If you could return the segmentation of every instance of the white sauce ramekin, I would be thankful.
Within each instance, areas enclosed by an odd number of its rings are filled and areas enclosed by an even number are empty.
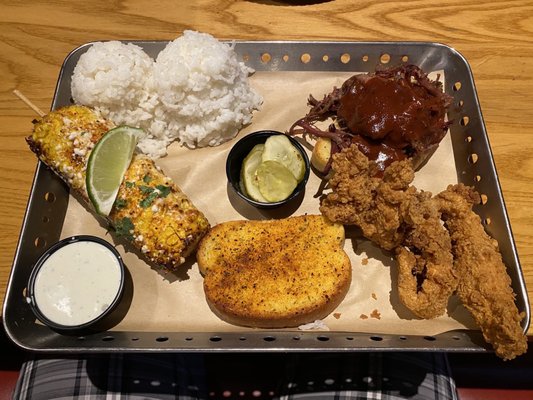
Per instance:
[[[97,237],[84,235],[67,238],[55,244],[42,255],[35,265],[30,277],[27,292],[27,299],[38,319],[45,324],[53,328],[67,330],[87,328],[100,321],[114,309],[120,301],[124,290],[125,271],[122,259],[114,247],[104,240]]]

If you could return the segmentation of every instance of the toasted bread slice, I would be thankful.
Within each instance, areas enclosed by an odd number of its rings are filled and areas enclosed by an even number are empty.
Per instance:
[[[236,325],[266,328],[294,327],[325,317],[337,307],[346,295],[351,282],[351,263],[343,248],[345,236],[343,226],[331,222],[321,215],[308,215],[284,219],[263,221],[235,221],[222,223],[213,227],[200,243],[197,254],[198,265],[204,277],[204,289],[207,301],[213,311],[223,320]]]

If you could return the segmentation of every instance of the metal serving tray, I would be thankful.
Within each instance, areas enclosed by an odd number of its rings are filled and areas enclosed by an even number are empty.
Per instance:
[[[59,239],[68,202],[68,188],[44,164],[38,163],[8,286],[3,312],[7,334],[18,345],[28,350],[54,352],[169,351],[199,352],[204,351],[354,351],[390,350],[478,352],[489,350],[479,331],[464,330],[448,332],[433,336],[407,336],[327,331],[329,332],[268,330],[247,331],[242,333],[200,332],[141,332],[109,331],[84,335],[62,335],[37,322],[23,295],[33,264],[45,250]],[[487,230],[498,242],[516,293],[518,308],[526,314],[523,324],[524,333],[528,329],[530,318],[529,302],[519,262],[470,68],[464,57],[452,48],[436,43],[404,42],[306,42],[264,41],[242,42],[236,41],[235,50],[247,64],[258,71],[372,71],[380,64],[393,65],[404,62],[416,64],[426,71],[444,70],[446,79],[446,91],[455,98],[448,117],[454,121],[450,128],[458,181],[473,186],[490,200],[476,207],[476,211],[484,222]],[[62,67],[52,105],[52,109],[70,104],[70,77],[81,54],[87,50],[88,44],[76,49],[67,57]],[[155,41],[134,42],[141,47],[154,58],[167,42]]]

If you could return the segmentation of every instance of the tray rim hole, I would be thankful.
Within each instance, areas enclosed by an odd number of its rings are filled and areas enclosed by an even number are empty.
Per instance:
[[[46,201],[50,203],[54,203],[56,201],[56,197],[55,193],[51,192],[46,192],[44,195],[45,202]]]
[[[308,53],[302,53],[300,57],[300,61],[304,64],[308,64],[311,60],[311,55]]]
[[[383,53],[380,57],[380,62],[383,64],[387,64],[391,61],[391,57],[390,54],[386,53]]]
[[[262,63],[266,64],[270,62],[272,59],[270,53],[266,52],[264,53],[262,53],[260,57]]]
[[[46,239],[43,238],[39,236],[35,238],[34,242],[34,246],[37,248],[43,248],[45,247],[47,243]]]
[[[346,64],[350,63],[351,57],[349,53],[343,53],[340,57],[340,59],[341,63]]]

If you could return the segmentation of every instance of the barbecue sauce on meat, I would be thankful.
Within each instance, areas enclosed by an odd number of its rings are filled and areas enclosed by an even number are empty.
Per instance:
[[[359,75],[352,78],[345,83],[346,90],[340,99],[340,106],[337,115],[345,120],[350,131],[375,140],[382,140],[396,147],[404,147],[412,143],[421,141],[427,132],[427,127],[431,125],[431,111],[426,109],[428,94],[421,88],[410,84],[403,78],[395,80],[387,79],[377,76],[373,76],[367,79],[361,79]]]
[[[347,80],[343,85],[337,113],[338,117],[343,120],[349,130],[355,134],[352,140],[369,159],[376,160],[381,170],[395,161],[404,159],[417,151],[422,150],[441,140],[444,133],[443,128],[444,124],[445,109],[439,96],[432,96],[425,86],[413,84],[410,76],[397,76],[393,79],[375,75],[356,75]]]
[[[345,81],[340,89],[336,88],[321,101],[310,96],[309,103],[312,107],[308,114],[291,127],[290,134],[294,134],[298,126],[311,135],[328,137],[334,139],[337,150],[354,144],[371,160],[376,161],[378,168],[377,172],[378,176],[393,162],[408,158],[413,159],[417,158],[421,159],[439,144],[446,133],[449,124],[445,119],[447,107],[451,104],[452,97],[443,92],[438,82],[431,81],[421,69],[414,65],[402,65],[373,73],[355,75]],[[337,126],[331,125],[328,132],[322,131],[313,124],[317,121],[323,121],[329,118],[336,120]]]
[[[376,176],[381,177],[386,167],[390,165],[392,162],[405,159],[407,155],[402,148],[392,147],[383,142],[377,142],[360,135],[354,135],[351,139],[351,143],[357,145],[358,149],[371,160],[375,161],[377,165]]]

